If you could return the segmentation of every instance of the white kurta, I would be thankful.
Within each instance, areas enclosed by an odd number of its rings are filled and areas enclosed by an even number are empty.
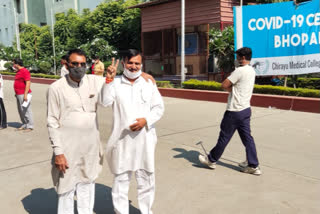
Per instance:
[[[140,76],[132,85],[125,77],[121,76],[116,78],[112,83],[104,84],[101,94],[101,103],[105,106],[112,106],[113,110],[113,130],[107,145],[106,156],[111,172],[115,174],[120,174],[127,171],[135,171],[141,169],[145,170],[149,172],[154,172],[154,155],[157,138],[154,124],[160,119],[164,112],[164,106],[162,98],[155,84],[146,81]],[[142,130],[134,132],[129,129],[129,126],[132,125],[137,118],[145,118],[147,122],[147,127],[144,127]]]
[[[3,85],[4,82],[1,73],[0,76],[0,98],[5,98],[3,97],[3,93],[4,83]]]
[[[70,167],[63,175],[53,164],[52,171],[53,182],[57,189],[58,195],[67,192],[73,189],[77,183],[84,182],[88,183],[94,181],[101,170],[103,155],[97,121],[97,113],[96,115],[99,94],[103,84],[103,78],[92,75],[85,75],[79,85],[71,80],[68,75],[53,83],[49,88],[47,96],[48,110],[47,122],[50,140],[54,151],[54,155],[64,154]]]

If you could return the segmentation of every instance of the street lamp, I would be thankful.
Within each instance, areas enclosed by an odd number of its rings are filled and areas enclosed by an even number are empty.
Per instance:
[[[21,58],[22,58],[21,55],[20,40],[19,24],[18,23],[16,10],[14,6],[13,5],[13,9],[6,7],[6,5],[4,5],[0,7],[8,9],[12,11],[13,11],[15,25],[16,31],[16,40],[17,50],[19,51],[20,57]]]

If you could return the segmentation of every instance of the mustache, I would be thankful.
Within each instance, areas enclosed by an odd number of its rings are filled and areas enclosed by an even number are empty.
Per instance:
[[[131,68],[127,70],[131,71],[129,72],[137,71],[139,70],[135,68]]]

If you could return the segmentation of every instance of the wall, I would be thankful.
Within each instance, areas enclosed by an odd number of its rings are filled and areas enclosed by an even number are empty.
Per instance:
[[[13,6],[12,1],[8,0],[3,0],[1,1],[0,10],[0,43],[4,44],[6,46],[11,46],[15,38],[15,25],[13,11]]]
[[[45,4],[44,0],[33,0],[31,1],[27,1],[28,15],[28,23],[31,24],[35,24],[39,26],[47,23],[45,9]]]
[[[191,25],[208,24],[224,22],[233,22],[233,15],[232,6],[239,5],[238,1],[234,0],[186,0],[185,5],[186,10],[185,19],[186,25]],[[181,1],[170,1],[170,2],[153,6],[148,7],[141,10],[142,28],[142,32],[146,32],[159,30],[164,29],[180,27],[181,23]]]

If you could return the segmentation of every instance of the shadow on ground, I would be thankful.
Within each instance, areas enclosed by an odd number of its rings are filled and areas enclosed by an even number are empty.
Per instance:
[[[56,192],[54,188],[48,189],[38,188],[31,190],[31,194],[22,199],[22,202],[25,210],[30,214],[57,214],[57,196]],[[95,200],[94,211],[97,214],[107,214],[114,213],[113,209],[111,193],[111,188],[102,184],[96,184]],[[130,214],[140,214],[139,210],[130,204],[129,211],[130,209]]]
[[[172,150],[177,151],[175,152],[180,152],[180,154],[175,155],[174,158],[182,158],[192,163],[192,166],[199,168],[208,168],[201,164],[198,158],[199,154],[202,154],[198,151],[193,150],[189,150],[189,151],[183,148],[174,148]],[[217,166],[218,165],[228,168],[238,171],[240,170],[240,167],[227,163],[220,160],[224,160],[228,162],[236,163],[236,162],[223,158],[222,158],[217,162]]]

